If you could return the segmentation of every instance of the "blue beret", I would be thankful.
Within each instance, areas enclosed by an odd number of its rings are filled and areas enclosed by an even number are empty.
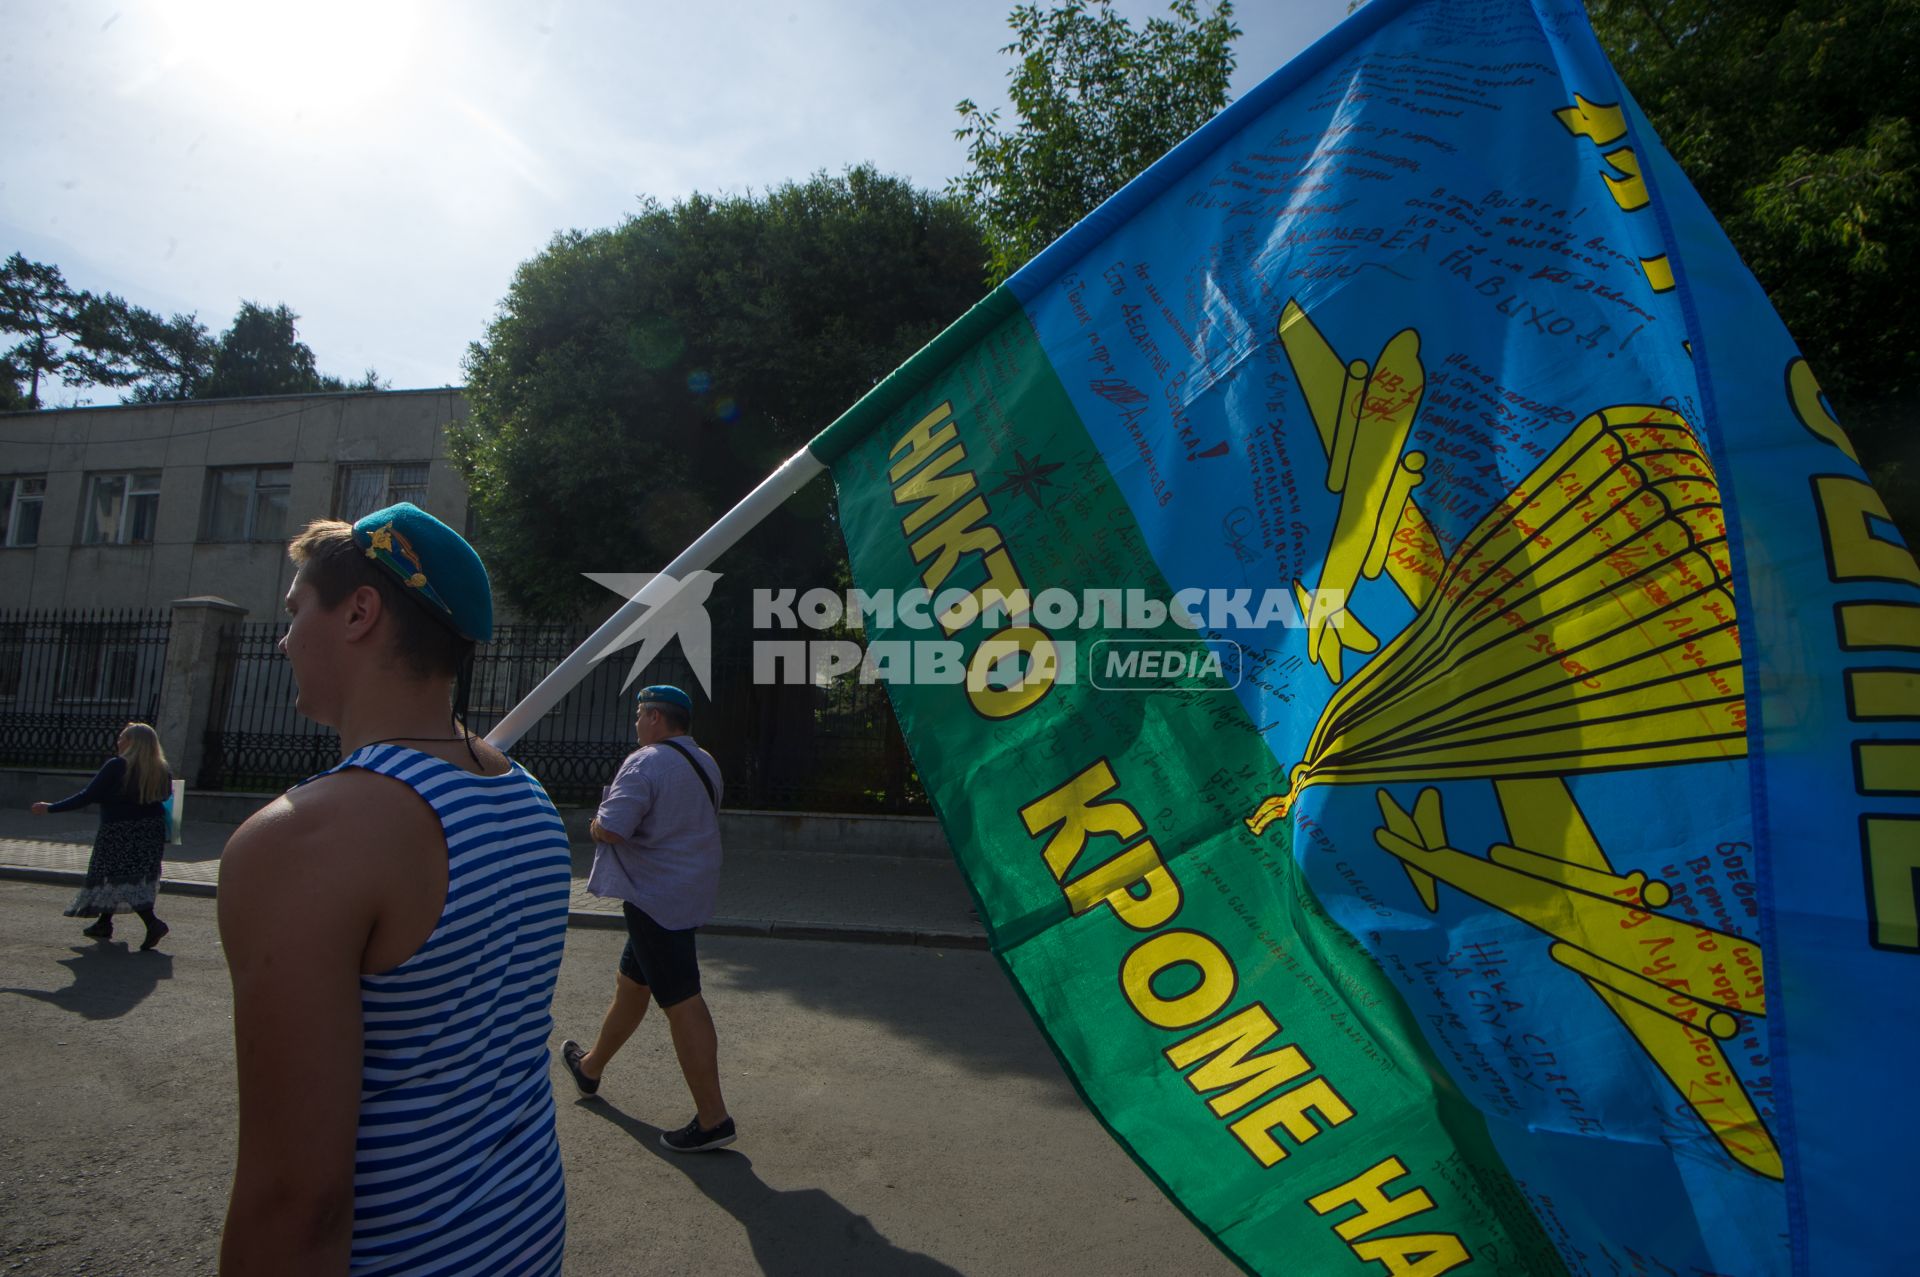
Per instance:
[[[482,560],[464,538],[432,515],[406,501],[366,515],[353,525],[353,537],[367,557],[393,576],[414,597],[463,638],[479,643],[491,640],[493,629],[493,606],[489,578]]]
[[[688,694],[679,688],[669,685],[651,685],[641,689],[636,698],[639,704],[656,703],[672,705],[684,712],[690,714],[692,709],[692,703]]]

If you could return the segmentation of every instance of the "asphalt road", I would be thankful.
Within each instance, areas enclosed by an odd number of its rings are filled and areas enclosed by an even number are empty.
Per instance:
[[[568,1274],[756,1274],[1227,1274],[1237,1271],[1170,1205],[1083,1108],[991,958],[984,953],[768,939],[707,938],[702,970],[720,1034],[724,1085],[742,1137],[731,1151],[687,1159],[664,1152],[655,1137],[692,1114],[662,1021],[652,1015],[608,1073],[599,1101],[579,1101],[556,1064],[559,1128],[569,1187]],[[81,922],[60,916],[71,889],[0,881],[0,1275],[203,1274],[212,1270],[230,1175],[233,1131],[229,992],[210,899],[162,896],[161,911],[174,930],[159,952],[139,953],[136,918],[106,945],[79,937]],[[609,994],[619,932],[572,930],[556,999],[556,1037],[590,1037]]]

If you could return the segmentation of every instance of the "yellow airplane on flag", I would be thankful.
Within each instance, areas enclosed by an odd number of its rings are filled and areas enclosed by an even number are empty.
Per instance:
[[[1425,453],[1404,450],[1425,388],[1417,332],[1408,328],[1391,337],[1371,368],[1362,359],[1343,363],[1297,302],[1289,300],[1278,323],[1278,336],[1292,365],[1328,458],[1326,489],[1342,497],[1316,589],[1295,580],[1292,585],[1308,632],[1308,655],[1338,684],[1343,676],[1343,651],[1367,653],[1377,650],[1380,640],[1351,610],[1351,593],[1361,579],[1376,579],[1387,565],[1393,537],[1425,466]]]
[[[1547,956],[1583,979],[1615,1016],[1725,1151],[1748,1169],[1774,1180],[1783,1177],[1782,1156],[1761,1114],[1729,1063],[1728,1049],[1742,1034],[1740,1016],[1764,1016],[1766,1005],[1759,943],[1660,911],[1674,900],[1670,885],[1638,871],[1621,876],[1613,868],[1561,778],[1495,780],[1494,785],[1511,842],[1492,845],[1483,857],[1450,846],[1436,789],[1423,789],[1411,812],[1402,809],[1383,787],[1376,794],[1384,823],[1374,832],[1377,845],[1400,861],[1428,910],[1438,909],[1436,879],[1533,927],[1551,939]]]

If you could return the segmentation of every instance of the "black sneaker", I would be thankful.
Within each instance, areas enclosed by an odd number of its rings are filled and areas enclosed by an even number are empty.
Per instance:
[[[105,940],[112,938],[113,930],[111,918],[103,918],[83,930],[81,934],[88,937]]]
[[[157,921],[155,926],[148,929],[145,938],[139,947],[142,951],[153,950],[169,932],[171,927],[163,921]]]
[[[694,1153],[718,1150],[736,1141],[736,1126],[731,1116],[712,1129],[702,1128],[697,1117],[681,1129],[660,1134],[660,1143],[670,1150],[681,1153]]]
[[[584,1096],[591,1097],[597,1094],[601,1079],[586,1076],[579,1065],[586,1052],[576,1041],[569,1039],[564,1041],[561,1050],[561,1059],[579,1091]]]

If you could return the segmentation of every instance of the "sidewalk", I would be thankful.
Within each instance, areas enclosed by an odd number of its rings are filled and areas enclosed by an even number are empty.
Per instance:
[[[723,861],[719,914],[702,933],[919,945],[943,948],[986,948],[986,939],[961,876],[949,859],[768,850],[728,849]],[[0,810],[0,877],[77,885],[83,881],[98,816],[90,810],[35,817],[25,810]],[[161,886],[163,891],[212,896],[217,882],[220,853],[235,826],[192,822],[190,815],[181,845],[168,847]],[[592,848],[574,843],[571,926],[621,928],[620,903],[589,895],[584,888]]]

